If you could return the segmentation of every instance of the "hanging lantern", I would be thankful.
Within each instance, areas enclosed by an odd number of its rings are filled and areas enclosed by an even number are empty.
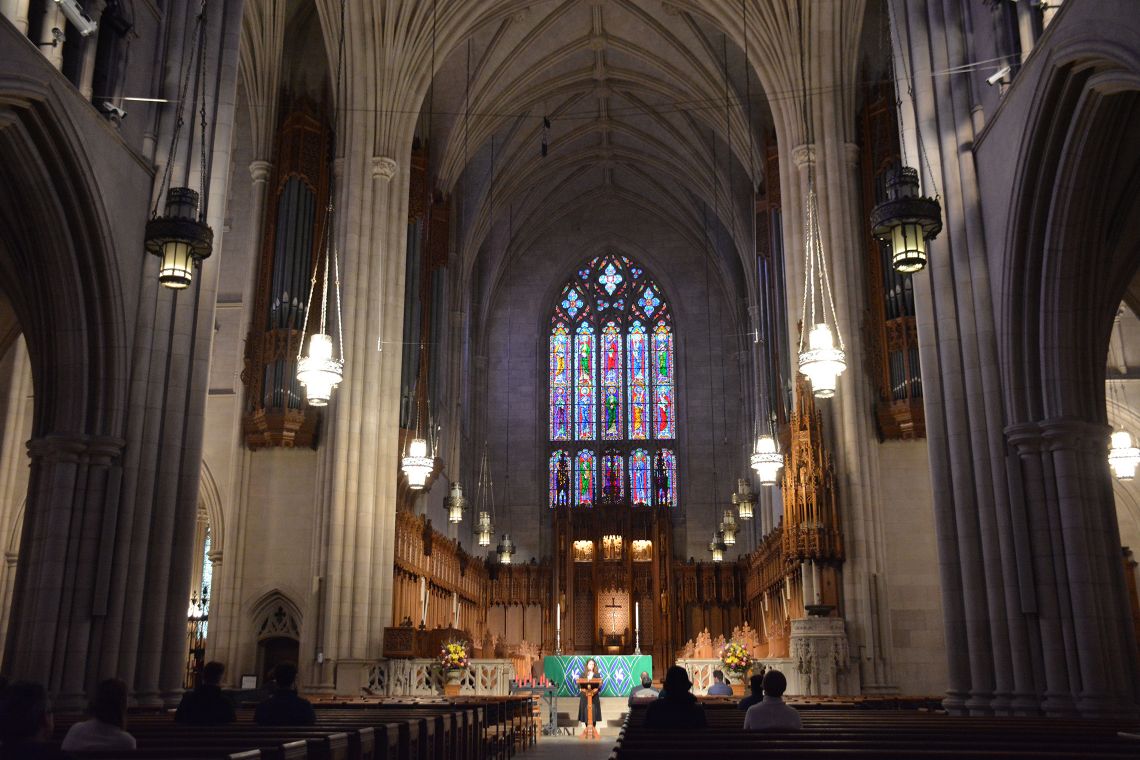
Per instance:
[[[330,334],[316,333],[309,337],[309,354],[298,359],[297,368],[297,379],[305,389],[307,401],[311,406],[322,407],[327,405],[333,389],[337,387],[343,378],[343,362],[333,358],[333,342]]]
[[[500,563],[504,565],[510,565],[515,548],[508,534],[503,534],[503,541],[497,547]]]
[[[724,515],[721,527],[724,543],[729,546],[735,545],[736,541],[737,522],[731,509],[726,509]]]
[[[708,548],[712,555],[712,561],[716,563],[722,562],[724,558],[724,553],[727,548],[726,544],[720,531],[714,532],[713,539],[710,543]]]
[[[479,546],[491,546],[491,538],[495,533],[495,526],[491,524],[491,516],[489,512],[479,512],[479,521],[474,530],[479,534]]]
[[[1135,445],[1131,434],[1123,429],[1112,432],[1110,439],[1111,443],[1108,455],[1108,463],[1114,475],[1118,480],[1125,481],[1132,480],[1140,463],[1140,450]]]
[[[845,354],[843,350],[835,347],[831,327],[824,323],[818,323],[812,327],[809,337],[809,348],[799,353],[799,369],[811,382],[814,395],[819,398],[830,398],[834,396],[838,377],[846,370]]]
[[[462,520],[462,515],[465,504],[465,499],[463,495],[461,485],[457,482],[453,482],[451,486],[450,493],[445,501],[448,512],[448,520],[452,523],[460,523]]]
[[[145,233],[145,251],[160,258],[159,282],[164,286],[173,289],[183,289],[191,284],[194,264],[209,257],[212,252],[213,233],[210,227],[198,218],[199,194],[193,189],[182,187],[173,187],[168,190],[164,215],[153,218],[147,223]]]
[[[897,272],[910,274],[919,271],[927,265],[927,241],[934,239],[941,230],[941,208],[937,200],[920,196],[918,172],[915,168],[903,166],[891,172],[887,180],[887,199],[873,208],[870,219],[873,234],[891,244],[891,264]]]
[[[753,519],[753,508],[755,500],[750,484],[745,478],[739,478],[737,490],[732,496],[732,502],[737,507],[739,519],[742,521]]]
[[[774,436],[767,435],[757,438],[755,450],[751,457],[751,465],[758,474],[761,486],[772,486],[777,484],[780,470],[784,463],[782,454],[779,450],[778,444]],[[738,481],[747,485],[745,480]]]
[[[422,489],[434,466],[434,460],[428,456],[426,439],[415,438],[410,443],[407,455],[402,460],[402,469],[408,479],[409,487],[416,490]]]
[[[485,547],[490,545],[491,540],[494,530],[489,512],[481,511],[478,518],[477,525],[477,542],[479,546]]]

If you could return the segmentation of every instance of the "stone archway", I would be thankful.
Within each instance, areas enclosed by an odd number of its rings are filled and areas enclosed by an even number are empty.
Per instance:
[[[1014,528],[1025,531],[1011,548],[1033,593],[1023,599],[1047,713],[1135,714],[1140,696],[1137,686],[1140,669],[1120,558],[1120,536],[1106,460],[1105,363],[1109,337],[1118,304],[1140,265],[1140,100],[1140,69],[1115,57],[1111,43],[1096,50],[1063,48],[1035,96],[1033,125],[1025,141],[1007,234],[1000,348],[1007,421],[1005,432],[1020,465],[1013,485],[1024,504],[1014,504]]]

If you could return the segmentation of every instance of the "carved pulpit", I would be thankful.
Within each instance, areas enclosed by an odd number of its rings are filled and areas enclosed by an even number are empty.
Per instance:
[[[595,725],[594,715],[595,711],[595,701],[601,689],[602,681],[598,678],[579,678],[577,682],[581,694],[586,700],[586,724],[581,738],[585,740],[592,739],[596,740],[600,738]]]

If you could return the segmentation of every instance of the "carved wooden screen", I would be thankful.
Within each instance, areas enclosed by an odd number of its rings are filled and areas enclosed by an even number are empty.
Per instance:
[[[299,348],[313,269],[318,259],[327,213],[329,185],[329,129],[310,103],[301,102],[286,116],[278,133],[274,167],[268,192],[253,311],[242,376],[246,392],[243,426],[246,445],[253,449],[268,447],[315,446],[319,416],[317,410],[307,406],[302,388],[296,379],[296,356]]]
[[[880,435],[891,440],[926,437],[912,280],[912,276],[896,272],[890,264],[890,245],[871,236],[869,220],[872,208],[885,198],[887,173],[899,164],[900,158],[895,111],[887,93],[878,93],[863,109],[861,122],[863,143],[861,158],[864,241],[867,257],[869,308],[866,325],[870,372],[877,385],[876,414]]]

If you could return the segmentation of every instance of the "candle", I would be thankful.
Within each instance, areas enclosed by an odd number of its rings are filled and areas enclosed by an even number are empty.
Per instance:
[[[426,578],[425,576],[421,576],[420,592],[421,602],[421,625],[426,625],[426,619],[428,603],[427,599]]]
[[[639,602],[635,602],[635,632],[639,632]]]

